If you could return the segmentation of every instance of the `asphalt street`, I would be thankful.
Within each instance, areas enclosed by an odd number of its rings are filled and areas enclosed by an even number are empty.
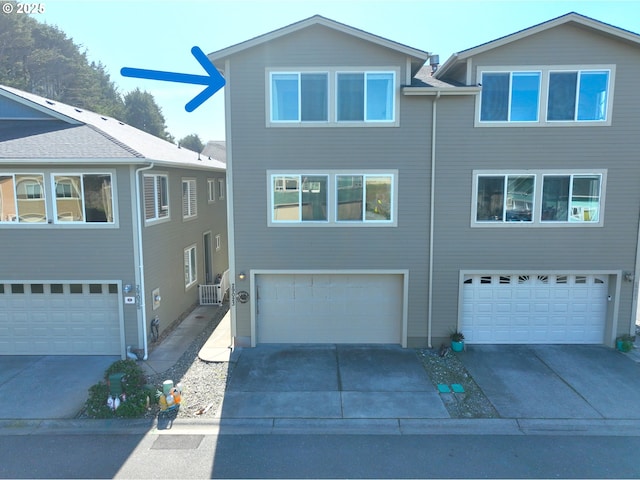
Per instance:
[[[0,478],[351,478],[638,478],[640,471],[637,460],[640,443],[640,437],[604,436],[423,435],[173,435],[169,434],[123,435],[19,435],[0,437]]]

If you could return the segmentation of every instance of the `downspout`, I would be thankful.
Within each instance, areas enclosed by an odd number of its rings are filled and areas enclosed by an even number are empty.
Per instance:
[[[434,204],[435,200],[435,178],[436,156],[436,137],[437,115],[437,102],[441,95],[439,90],[432,102],[432,126],[431,149],[431,174],[430,197],[430,214],[429,237],[429,256],[428,279],[428,348],[432,348],[432,317],[433,277],[434,227],[435,220],[434,219],[435,208]]]
[[[142,222],[144,217],[142,209],[140,182],[140,172],[154,168],[154,164],[152,161],[148,166],[142,167],[135,171],[136,189],[135,193],[136,203],[136,212],[137,216],[136,221],[136,244],[138,255],[138,277],[137,285],[139,285],[139,290],[138,294],[139,300],[138,308],[141,310],[142,318],[144,361],[148,360],[148,350],[147,327],[145,301],[144,270],[144,259],[142,237]]]

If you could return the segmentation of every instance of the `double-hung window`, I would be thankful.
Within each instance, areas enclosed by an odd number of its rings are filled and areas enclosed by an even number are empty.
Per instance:
[[[480,71],[478,81],[483,86],[479,104],[478,125],[542,126],[561,125],[610,125],[611,105],[614,66],[597,67],[592,69],[571,67],[545,67],[518,70],[496,69],[485,69]]]
[[[54,174],[52,178],[55,197],[54,208],[55,223],[77,222],[82,223],[114,223],[112,185],[111,174],[104,174]]]
[[[182,179],[182,211],[184,219],[193,218],[197,216],[197,204],[196,179]]]
[[[184,261],[185,283],[185,288],[189,288],[197,282],[197,268],[196,245],[192,245],[184,249]]]
[[[46,209],[44,182],[44,178],[42,174],[6,174],[0,173],[0,223],[46,223],[47,220]]]
[[[328,118],[328,72],[309,72],[307,73],[271,73],[271,122],[326,122]]]
[[[143,176],[144,201],[145,221],[151,221],[169,218],[168,183],[168,179],[167,175],[153,175],[149,174]]]
[[[474,204],[472,226],[507,225],[530,225],[547,226],[572,224],[602,226],[603,195],[606,171],[578,173],[570,173],[559,171],[544,171],[534,172],[528,171],[523,173],[510,173],[506,174],[489,172],[474,173]]]

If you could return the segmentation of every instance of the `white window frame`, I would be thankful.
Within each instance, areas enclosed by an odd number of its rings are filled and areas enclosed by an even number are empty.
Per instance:
[[[197,271],[197,246],[194,244],[184,249],[183,258],[185,278],[185,291],[191,287],[196,284],[198,280]]]
[[[218,234],[216,235],[215,236],[215,250],[218,251],[221,249],[221,236],[222,235]]]
[[[355,70],[338,70],[335,74],[335,91],[334,95],[335,105],[335,122],[340,125],[351,124],[391,124],[395,123],[397,104],[397,76],[394,70],[383,71],[381,70],[367,70],[357,69]],[[342,74],[364,74],[363,107],[363,121],[343,120],[338,120],[338,76]],[[393,102],[392,109],[392,119],[377,120],[367,119],[367,92],[368,84],[367,80],[370,75],[375,75],[378,74],[392,74],[392,94],[391,101]]]
[[[71,172],[63,171],[54,171],[50,173],[52,219],[52,223],[58,225],[80,225],[89,227],[98,228],[105,226],[115,226],[117,223],[117,212],[116,208],[117,202],[117,194],[115,186],[115,173],[108,171],[75,171]],[[85,212],[84,175],[108,175],[110,179],[111,205],[111,213],[114,220],[103,222],[87,222]],[[81,181],[79,194],[79,198],[84,219],[80,221],[60,221],[59,216],[56,191],[56,177],[80,177]]]
[[[474,123],[476,127],[568,127],[595,126],[610,126],[612,122],[612,113],[613,107],[616,66],[611,64],[599,64],[595,65],[549,65],[507,66],[486,66],[478,67],[476,80],[481,86],[483,73],[541,73],[541,80],[538,100],[539,104],[538,121],[486,121],[481,119],[482,92],[476,97],[476,107]],[[577,74],[608,71],[607,100],[605,120],[547,120],[550,77],[551,73],[574,72],[579,73]],[[508,101],[511,106],[511,89]],[[576,112],[579,98],[576,96]]]
[[[195,178],[182,178],[182,215],[184,220],[193,219],[197,217],[197,182]]]
[[[0,205],[4,202],[12,201],[17,214],[10,219],[5,213],[5,217],[0,216],[0,225],[4,226],[11,225],[30,226],[47,224],[47,214],[49,202],[45,176],[44,172],[15,172],[0,172],[0,176],[11,177],[13,186],[10,198],[5,198],[6,192],[0,190]],[[19,221],[20,213],[18,207],[18,184],[16,181],[16,176],[27,177],[39,177],[40,182],[41,192],[41,197],[33,200],[38,200],[42,199],[44,201],[45,217],[42,221],[35,222],[29,221]]]
[[[324,67],[277,69],[269,68],[265,69],[265,105],[266,127],[300,128],[313,127],[311,128],[336,127],[399,127],[400,107],[400,89],[398,83],[400,76],[400,68],[396,67],[382,66],[360,67]],[[303,73],[328,73],[328,121],[277,120],[273,120],[272,107],[272,78],[274,74],[298,74],[298,80]],[[337,77],[339,73],[361,73],[365,75],[365,116],[363,121],[337,121]],[[366,120],[366,76],[372,74],[391,74],[393,79],[392,94],[392,118],[388,120]],[[300,101],[297,105],[300,109]],[[300,95],[300,88],[297,93]]]
[[[216,179],[210,178],[207,181],[207,186],[208,202],[209,204],[214,203],[215,203],[216,199],[216,186],[217,182]]]
[[[604,227],[607,169],[578,170],[566,169],[553,170],[474,170],[472,175],[471,218],[470,227],[475,228],[583,228]],[[544,176],[568,176],[572,178],[587,175],[600,176],[600,187],[598,221],[575,221],[568,217],[567,221],[556,221],[542,220],[542,199],[544,180]],[[534,187],[532,221],[504,221],[477,220],[478,178],[488,176],[534,176]]]
[[[311,170],[268,170],[266,175],[267,187],[267,226],[272,227],[337,227],[350,228],[371,227],[375,228],[386,227],[397,227],[398,197],[398,170],[393,169],[385,170]],[[328,176],[327,220],[310,221],[306,220],[275,220],[273,216],[274,208],[274,177],[282,176],[298,177],[311,176]],[[337,176],[362,176],[364,185],[367,177],[391,177],[391,199],[390,220],[341,220],[337,219],[338,202],[337,191]],[[362,196],[367,196],[364,188]],[[367,216],[363,209],[363,217]]]
[[[143,210],[146,225],[170,220],[170,208],[169,185],[168,175],[165,173],[156,173],[154,174],[144,174],[143,177],[142,187],[143,203],[144,207]],[[147,201],[146,182],[145,180],[149,178],[153,180],[153,200],[154,216],[151,218],[147,218]],[[166,205],[162,205],[158,200],[161,196],[159,190],[163,181],[166,194]]]
[[[217,179],[218,187],[218,198],[219,200],[223,200],[225,199],[226,191],[226,183],[225,178],[219,178]]]

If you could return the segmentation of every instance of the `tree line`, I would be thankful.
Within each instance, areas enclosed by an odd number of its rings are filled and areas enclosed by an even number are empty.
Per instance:
[[[0,84],[20,89],[57,101],[116,118],[130,125],[168,141],[175,142],[174,137],[169,133],[161,110],[150,93],[138,89],[125,93],[120,92],[108,74],[104,65],[89,60],[86,52],[62,31],[57,27],[42,23],[27,15],[0,14]],[[181,146],[200,152],[204,145],[196,133],[179,140]],[[6,3],[18,3],[12,0]]]

